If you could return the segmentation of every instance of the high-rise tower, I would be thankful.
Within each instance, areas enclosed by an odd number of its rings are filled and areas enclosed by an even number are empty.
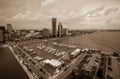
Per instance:
[[[62,24],[63,23],[59,22],[58,27],[58,35],[60,38],[63,34],[63,29]]]
[[[56,27],[57,19],[56,18],[52,18],[52,36],[55,37],[57,36]]]

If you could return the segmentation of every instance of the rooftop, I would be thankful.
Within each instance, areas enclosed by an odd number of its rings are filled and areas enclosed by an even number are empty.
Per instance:
[[[71,55],[75,55],[79,53],[81,49],[78,48],[74,50],[71,54]]]
[[[86,60],[88,60],[88,63],[85,63],[82,69],[86,70],[87,71],[91,71],[93,66],[98,66],[98,62],[95,61],[99,55],[97,54],[92,54],[92,57],[90,57]]]
[[[55,67],[61,66],[62,63],[59,61],[55,59],[50,59],[52,60],[46,59],[46,60],[42,62],[45,63],[46,63],[51,65]]]
[[[114,78],[115,79],[119,79],[120,77],[120,66],[119,68],[120,63],[116,60],[116,57],[110,57],[111,59],[111,65],[108,65],[108,75]]]
[[[27,75],[16,59],[9,49],[7,48],[0,48],[0,79],[29,79]]]

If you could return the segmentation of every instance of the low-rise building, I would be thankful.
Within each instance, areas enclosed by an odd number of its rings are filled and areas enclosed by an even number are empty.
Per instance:
[[[69,34],[69,29],[68,28],[64,28],[63,31],[63,36],[68,36]]]
[[[71,57],[74,58],[80,54],[81,49],[78,48],[76,49],[71,53],[70,54]]]
[[[37,56],[35,56],[34,59],[37,59],[35,60],[40,61],[44,59],[44,58]]]
[[[42,34],[43,34],[43,38],[49,38],[50,37],[50,33],[49,29],[45,28],[41,31],[43,31]]]
[[[62,68],[62,66],[64,62],[62,61],[61,61],[54,59],[48,60],[50,59],[45,59],[47,60],[43,60],[43,68],[44,68],[48,71],[51,76],[57,73],[59,73]]]
[[[80,71],[81,75],[80,73],[82,79],[95,79],[96,78],[96,74],[99,68],[100,62],[100,58],[101,58],[100,54],[91,54],[91,56],[87,58],[87,60],[83,62],[85,62],[81,68]]]
[[[54,67],[55,68],[57,68],[61,66],[63,64],[61,62],[55,59],[50,59],[52,60],[47,59],[43,61],[44,64],[48,64]]]

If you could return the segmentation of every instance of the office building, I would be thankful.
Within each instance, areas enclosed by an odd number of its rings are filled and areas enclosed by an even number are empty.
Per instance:
[[[43,38],[49,38],[50,34],[50,33],[49,29],[45,28],[42,30]]]
[[[7,24],[7,30],[10,35],[13,31],[12,26],[11,24]]]
[[[0,26],[0,43],[5,43],[5,27],[4,26]]]
[[[56,18],[52,18],[52,36],[55,37],[57,36],[56,26],[57,22],[57,19]]]
[[[63,23],[59,22],[58,27],[58,37],[62,37],[63,33],[63,29],[62,24]]]
[[[65,36],[69,35],[69,29],[68,28],[64,28],[63,31],[63,36]]]
[[[13,31],[12,26],[11,24],[7,24],[7,28],[8,36],[8,40],[13,40],[12,35]]]

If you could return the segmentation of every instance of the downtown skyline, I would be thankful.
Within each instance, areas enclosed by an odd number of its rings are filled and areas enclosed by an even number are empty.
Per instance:
[[[120,17],[120,1],[118,0],[79,0],[71,0],[67,1],[63,0],[10,0],[12,1],[6,0],[0,0],[0,25],[5,25],[9,23],[11,23],[12,24],[14,29],[28,29],[26,28],[33,29],[38,29],[47,28],[51,29],[52,25],[51,22],[51,18],[57,18],[58,20],[58,21],[62,22],[63,26],[67,28],[74,29],[120,29],[120,21],[119,23]],[[58,26],[58,23],[57,24]]]

